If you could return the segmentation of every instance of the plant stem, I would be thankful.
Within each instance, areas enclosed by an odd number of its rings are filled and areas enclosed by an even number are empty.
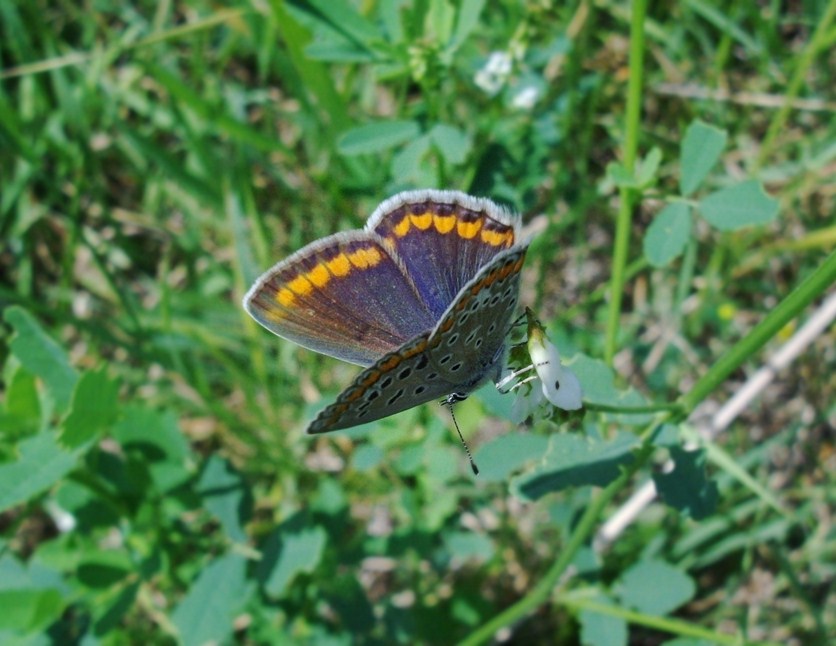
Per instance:
[[[713,644],[720,644],[730,646],[735,646],[741,643],[738,635],[725,634],[700,627],[680,619],[650,615],[631,610],[608,603],[603,603],[599,600],[587,598],[573,598],[563,600],[566,606],[577,611],[586,610],[607,616],[620,618],[630,623],[644,626],[659,631],[663,631],[679,636],[705,640]]]
[[[665,411],[675,413],[682,413],[682,404],[675,402],[673,403],[653,403],[643,406],[631,406],[611,405],[595,403],[584,403],[583,405],[585,410],[607,413],[630,414],[656,413]]]
[[[634,0],[632,11],[630,38],[629,80],[625,124],[625,139],[623,163],[628,173],[633,172],[637,155],[641,108],[643,74],[644,32],[644,22],[646,11],[646,0]],[[617,218],[614,246],[612,275],[610,285],[610,305],[605,342],[605,361],[611,365],[616,349],[625,276],[624,272],[627,262],[632,209],[637,196],[634,189],[627,187],[620,187],[620,206]]]

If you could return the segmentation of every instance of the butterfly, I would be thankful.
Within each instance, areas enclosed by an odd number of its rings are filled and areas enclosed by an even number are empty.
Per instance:
[[[365,367],[352,383],[308,425],[307,433],[318,434],[367,423],[440,398],[451,405],[488,380],[498,381],[505,357],[507,336],[518,300],[520,274],[529,242],[521,239],[520,217],[485,198],[473,197],[457,191],[421,190],[402,192],[382,202],[360,230],[337,233],[314,242],[286,258],[259,277],[244,298],[243,307],[260,324],[277,335],[312,350]]]

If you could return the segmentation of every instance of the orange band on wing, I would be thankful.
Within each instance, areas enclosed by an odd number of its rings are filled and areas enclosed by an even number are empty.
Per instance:
[[[328,284],[332,277],[339,278],[347,276],[354,268],[363,269],[373,267],[382,261],[383,256],[377,247],[368,246],[346,253],[340,253],[332,258],[318,262],[313,268],[296,276],[277,289],[275,300],[284,307],[288,308],[294,305],[298,297],[306,296],[316,289],[324,288]]]
[[[337,277],[341,277],[347,275],[351,269],[351,264],[346,255],[342,253],[325,263],[325,264],[330,273]]]
[[[457,224],[457,232],[459,236],[465,239],[472,239],[477,235],[482,225],[482,220],[476,220],[471,222],[459,221]]]

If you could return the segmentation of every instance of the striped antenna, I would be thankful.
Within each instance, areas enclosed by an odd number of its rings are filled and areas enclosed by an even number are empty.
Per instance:
[[[470,450],[463,436],[457,423],[453,409],[453,404],[464,399],[465,397],[457,393],[453,393],[441,402],[449,407],[448,408],[455,427],[470,463],[474,475],[479,475],[479,470],[475,463]]]

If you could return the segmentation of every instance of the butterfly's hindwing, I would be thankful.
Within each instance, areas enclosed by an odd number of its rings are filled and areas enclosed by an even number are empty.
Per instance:
[[[495,379],[501,370],[506,339],[518,300],[519,278],[527,247],[517,247],[498,256],[489,264],[464,288],[431,334],[429,342],[429,359],[437,368],[443,378],[454,383],[461,383],[466,391],[490,377]]]
[[[430,362],[427,355],[428,333],[414,339],[397,350],[386,355],[373,365],[361,372],[349,387],[344,390],[333,404],[325,408],[309,426],[307,432],[314,435],[370,422],[447,395],[455,390],[455,386],[441,377],[439,373]]]

